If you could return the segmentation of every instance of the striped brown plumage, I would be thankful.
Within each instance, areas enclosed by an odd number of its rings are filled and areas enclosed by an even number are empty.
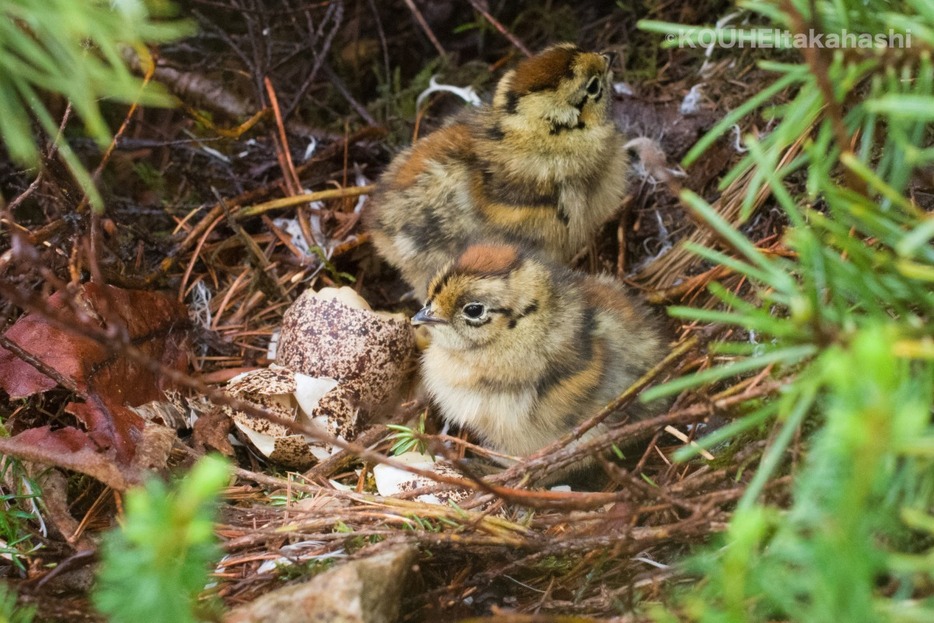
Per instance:
[[[399,270],[420,297],[425,295],[429,279],[472,241],[508,241],[534,246],[559,262],[568,262],[616,212],[626,191],[628,163],[624,142],[608,113],[611,96],[611,76],[607,57],[562,43],[522,62],[499,81],[492,104],[466,111],[442,128],[420,140],[397,157],[382,176],[364,216],[379,253]]]
[[[664,356],[665,344],[659,322],[613,278],[576,273],[536,253],[511,244],[473,245],[431,281],[427,303],[412,321],[429,326],[432,338],[420,364],[426,389],[447,421],[472,430],[489,448],[513,456],[525,456],[556,440],[602,408]],[[645,407],[635,406],[626,415],[638,417],[644,413]],[[601,434],[598,427],[589,434]]]

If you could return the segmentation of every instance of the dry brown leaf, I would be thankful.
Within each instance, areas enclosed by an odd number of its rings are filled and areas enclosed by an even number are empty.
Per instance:
[[[106,454],[95,449],[93,443],[84,431],[71,427],[53,430],[48,425],[27,430],[11,438],[0,438],[0,454],[14,456],[25,460],[52,465],[85,473],[118,490],[124,490],[140,481],[140,474],[133,468],[117,465],[113,459]]]
[[[234,456],[234,449],[228,438],[232,425],[231,418],[219,409],[215,409],[198,418],[193,425],[193,441],[196,449],[215,450],[226,456]]]
[[[84,430],[70,427],[54,430],[47,426],[30,429],[10,439],[0,440],[0,451],[22,457],[84,472],[120,490],[139,479],[138,469],[130,467],[143,436],[144,420],[128,408],[160,398],[170,386],[167,380],[143,365],[92,339],[64,329],[42,314],[32,313],[21,318],[5,334],[6,338],[72,383],[86,401],[71,403],[65,408],[83,424]],[[91,323],[117,335],[125,336],[134,346],[165,366],[184,372],[188,365],[187,345],[189,321],[186,308],[172,299],[153,292],[127,290],[89,283],[83,286],[70,306],[68,294],[56,293],[47,302],[50,314],[73,319],[76,325]],[[0,386],[15,400],[54,388],[57,382],[8,350],[0,348]]]

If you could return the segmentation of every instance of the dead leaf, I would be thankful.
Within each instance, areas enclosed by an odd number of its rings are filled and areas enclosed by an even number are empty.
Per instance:
[[[45,511],[46,520],[59,535],[75,549],[79,548],[79,542],[73,538],[78,532],[80,522],[72,516],[69,510],[67,479],[60,470],[49,469],[44,466],[32,465],[33,470],[39,473],[33,475],[39,483],[42,493],[42,501]],[[82,537],[86,545],[91,546],[86,537]]]
[[[193,440],[195,449],[215,450],[229,457],[234,455],[234,449],[228,438],[232,425],[231,418],[218,408],[204,414],[195,421],[193,428]]]
[[[146,422],[142,432],[142,441],[138,444],[136,452],[133,458],[133,466],[142,470],[162,470],[167,464],[174,445],[178,438],[177,432],[171,428],[151,422]]]
[[[86,428],[88,437],[95,445],[97,449],[104,451],[112,450],[115,458],[120,464],[129,464],[134,455],[136,447],[141,438],[141,432],[144,425],[142,418],[122,404],[108,404],[92,393],[84,403],[69,403],[66,407],[66,411],[74,415]]]
[[[140,481],[140,476],[135,469],[124,466],[118,467],[114,460],[103,453],[96,450],[93,443],[84,431],[71,427],[54,430],[47,426],[27,430],[11,438],[0,438],[0,454],[12,456],[22,459],[56,466],[81,472],[91,476],[109,486],[121,491]]]
[[[84,430],[71,427],[55,430],[47,426],[27,430],[10,439],[0,439],[1,452],[84,472],[120,490],[139,479],[139,470],[130,466],[143,436],[144,420],[128,408],[161,398],[171,384],[157,373],[88,337],[61,328],[41,314],[31,313],[21,318],[5,333],[5,337],[71,382],[86,401],[69,403],[66,408],[84,426]],[[188,364],[187,346],[189,322],[186,307],[156,292],[127,290],[90,283],[83,286],[70,306],[68,294],[58,292],[46,301],[51,314],[73,318],[76,325],[91,323],[116,335],[125,336],[137,348],[156,361],[175,370],[186,371]],[[54,388],[56,382],[6,349],[0,348],[0,386],[15,400]]]

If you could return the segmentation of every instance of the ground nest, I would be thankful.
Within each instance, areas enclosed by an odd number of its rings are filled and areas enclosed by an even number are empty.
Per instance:
[[[181,100],[178,109],[106,107],[117,138],[105,154],[75,131],[74,144],[97,177],[107,210],[96,216],[52,153],[38,175],[0,159],[0,184],[7,202],[2,239],[3,314],[10,325],[26,311],[64,314],[46,295],[90,280],[136,292],[158,292],[185,304],[190,314],[184,329],[193,358],[183,390],[210,390],[245,370],[268,364],[267,347],[287,307],[305,289],[349,284],[375,308],[413,313],[417,308],[399,277],[376,257],[360,221],[360,209],[380,172],[399,149],[440,124],[463,103],[448,93],[434,93],[416,110],[415,99],[432,77],[488,95],[497,76],[525,53],[562,39],[620,52],[615,115],[624,133],[658,140],[672,167],[712,125],[765,84],[752,52],[721,58],[690,49],[662,49],[659,38],[635,29],[640,17],[695,24],[715,22],[725,7],[715,2],[690,7],[642,2],[621,9],[611,2],[527,6],[480,2],[320,2],[193,1],[181,7],[199,26],[198,35],[160,47],[154,76]],[[347,451],[300,474],[270,465],[243,448],[226,449],[226,425],[215,412],[194,432],[182,426],[164,448],[163,472],[182,472],[207,448],[233,451],[237,482],[225,491],[218,529],[225,555],[215,574],[216,593],[231,607],[326,568],[334,558],[362,556],[403,541],[417,545],[419,572],[403,603],[403,621],[440,621],[499,612],[619,616],[640,599],[664,599],[664,589],[679,578],[671,563],[724,527],[766,442],[756,440],[680,464],[671,455],[694,437],[734,417],[736,406],[777,391],[764,374],[677,397],[667,412],[649,421],[618,423],[604,448],[618,442],[623,456],[605,464],[600,480],[563,492],[528,488],[529,478],[570,457],[561,449],[499,474],[457,507],[420,503],[415,492],[393,500],[373,496],[372,462]],[[710,266],[684,249],[685,241],[721,248],[724,243],[677,200],[682,186],[703,196],[728,220],[736,224],[749,179],[741,177],[722,190],[718,181],[741,157],[737,136],[762,130],[749,118],[715,144],[682,178],[636,177],[617,219],[574,260],[578,269],[614,274],[658,308],[671,303],[714,307],[705,285],[714,279],[742,297],[746,283],[726,268]],[[0,559],[25,600],[38,604],[43,620],[96,620],[85,596],[97,535],[113,525],[122,508],[119,481],[90,477],[80,464],[56,462],[63,474],[44,489],[47,533],[31,522],[33,544],[22,572]],[[25,400],[2,399],[0,411],[9,434],[40,427],[89,429],[72,407],[76,387],[60,386]],[[703,347],[711,339],[742,339],[721,327],[668,320],[675,353],[644,382],[650,385],[718,363]],[[783,219],[763,192],[743,230],[761,249],[779,251]],[[389,454],[392,431],[379,424],[357,441],[375,453]],[[414,395],[399,403],[394,422],[412,422],[429,408]],[[775,500],[787,494],[780,477],[766,491]],[[311,251],[299,243],[310,232],[319,246]],[[427,433],[439,431],[429,411]],[[145,304],[133,294],[127,307]]]

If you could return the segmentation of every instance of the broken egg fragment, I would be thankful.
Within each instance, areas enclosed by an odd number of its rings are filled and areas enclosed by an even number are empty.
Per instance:
[[[322,398],[337,387],[338,381],[328,378],[313,378],[273,364],[268,368],[248,372],[231,379],[226,391],[235,397],[255,404],[284,419],[293,421],[344,439],[357,430],[357,412],[353,410],[337,413],[319,414],[318,408]],[[337,450],[310,436],[294,432],[283,425],[225,407],[225,411],[232,419],[236,427],[256,450],[274,462],[298,469],[304,469],[329,456]]]
[[[282,418],[312,427],[344,440],[353,440],[372,415],[393,409],[400,388],[413,369],[414,340],[411,327],[405,316],[375,312],[350,288],[325,288],[318,292],[305,291],[286,312],[278,344],[277,364],[237,376],[228,383],[227,392],[269,410]],[[333,454],[337,449],[281,425],[226,408],[240,433],[262,454],[272,461],[295,469],[304,469]]]
[[[379,495],[386,497],[393,497],[405,492],[441,484],[429,478],[412,473],[396,467],[384,464],[378,464],[373,467],[373,473]],[[397,455],[394,459],[411,467],[444,475],[458,478],[462,476],[457,470],[443,463],[439,462],[432,456],[412,451]],[[452,488],[433,493],[420,495],[416,498],[422,502],[445,505],[452,503],[457,504],[471,494],[471,490],[460,488]]]
[[[277,364],[293,371],[313,377],[328,377],[338,381],[342,398],[361,411],[361,423],[365,423],[373,415],[392,410],[401,387],[412,373],[415,345],[412,327],[404,315],[376,312],[349,287],[324,288],[317,292],[305,291],[285,313],[278,346]]]

